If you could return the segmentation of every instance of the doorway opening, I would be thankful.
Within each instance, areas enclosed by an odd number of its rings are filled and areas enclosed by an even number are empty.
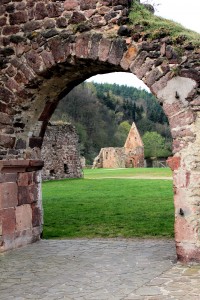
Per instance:
[[[52,214],[45,199],[49,200],[48,190],[50,183],[44,183],[43,191],[45,219],[44,232],[44,237],[50,238],[55,237],[132,237],[173,236],[174,211],[173,206],[172,177],[169,168],[165,170],[139,168],[133,156],[133,151],[128,152],[130,158],[124,162],[125,168],[91,168],[94,158],[103,147],[110,146],[105,151],[105,160],[112,158],[111,147],[115,137],[122,138],[121,144],[114,143],[117,153],[127,138],[127,143],[135,143],[139,140],[138,136],[128,137],[132,122],[146,122],[146,117],[151,115],[148,110],[150,100],[159,111],[152,96],[149,91],[116,84],[98,83],[87,81],[74,88],[60,103],[52,118],[53,122],[73,122],[79,135],[79,147],[82,155],[86,157],[87,167],[84,171],[84,179],[77,180],[69,179],[65,181],[51,183],[59,200],[61,209],[54,207],[60,226],[55,220],[51,219]],[[160,129],[168,125],[160,123]],[[97,158],[97,164],[100,165],[101,159]],[[66,218],[61,221],[60,214]],[[118,156],[123,160],[121,151]],[[67,170],[64,164],[64,172]],[[96,153],[94,146],[97,146]],[[148,123],[153,124],[152,120]]]

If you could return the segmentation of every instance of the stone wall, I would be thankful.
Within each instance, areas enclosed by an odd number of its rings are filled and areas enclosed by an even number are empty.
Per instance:
[[[133,122],[125,143],[123,147],[119,148],[115,147],[111,147],[103,148],[101,149],[99,154],[94,160],[93,164],[93,168],[133,168],[144,167],[144,148],[142,140],[136,126],[134,122]]]
[[[78,137],[76,133],[75,128],[70,124],[62,124],[50,123],[46,131],[42,147],[42,158],[44,161],[44,166],[42,172],[42,178],[45,180],[57,179],[68,178],[78,178],[82,177],[82,170],[78,148]]]
[[[94,160],[93,164],[93,168],[125,168],[125,155],[124,148],[119,148],[109,147],[107,148],[103,148],[101,149],[99,154]]]
[[[132,167],[136,168],[140,167],[144,167],[144,147],[143,142],[135,123],[133,121],[133,123],[130,130],[124,145],[124,149],[126,157],[125,167]]]
[[[40,235],[42,231],[43,218],[42,209],[41,186],[41,175],[40,171],[43,166],[43,161],[23,160],[13,160],[11,161],[0,161],[0,239],[0,252],[22,246],[25,244],[31,243],[40,239]]]

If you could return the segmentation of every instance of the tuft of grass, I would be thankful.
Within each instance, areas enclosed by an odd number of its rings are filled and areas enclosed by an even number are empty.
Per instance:
[[[133,3],[131,12],[129,17],[133,25],[142,25],[146,34],[148,35],[150,39],[154,39],[165,36],[170,36],[174,44],[178,44],[177,40],[181,39],[186,44],[190,43],[197,48],[200,44],[200,34],[191,30],[187,29],[182,25],[171,20],[156,16],[153,14],[141,4],[137,1],[134,1]]]
[[[44,182],[43,187],[44,225],[44,238],[80,238],[85,237],[89,238],[108,237],[123,237],[127,238],[136,237],[173,237],[173,232],[174,214],[173,201],[172,180],[147,180],[113,179],[109,179],[73,179]]]

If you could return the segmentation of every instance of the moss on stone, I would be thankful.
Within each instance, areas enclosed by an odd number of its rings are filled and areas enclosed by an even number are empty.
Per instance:
[[[139,1],[134,1],[132,7],[129,17],[132,24],[136,26],[136,25],[140,25],[145,33],[149,39],[153,39],[166,36],[171,36],[173,44],[180,44],[180,38],[183,45],[191,44],[195,47],[198,47],[200,44],[200,34],[191,30],[187,29],[180,24],[173,21],[156,16],[151,12],[143,5],[138,2]]]

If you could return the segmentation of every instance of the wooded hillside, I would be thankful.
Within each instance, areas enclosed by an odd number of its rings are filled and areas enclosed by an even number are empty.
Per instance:
[[[94,158],[102,147],[108,147],[110,146],[119,147],[123,146],[131,125],[134,120],[142,137],[147,132],[156,132],[162,137],[162,151],[158,151],[157,156],[166,156],[170,155],[171,147],[171,136],[166,116],[154,96],[143,89],[139,89],[122,85],[103,83],[105,84],[90,83],[84,82],[75,88],[64,98],[60,102],[51,120],[57,121],[60,120],[70,122],[75,125],[79,137],[81,154],[85,156],[88,164],[91,164]],[[151,150],[146,148],[146,157],[151,156]],[[149,145],[152,143],[146,143]]]

